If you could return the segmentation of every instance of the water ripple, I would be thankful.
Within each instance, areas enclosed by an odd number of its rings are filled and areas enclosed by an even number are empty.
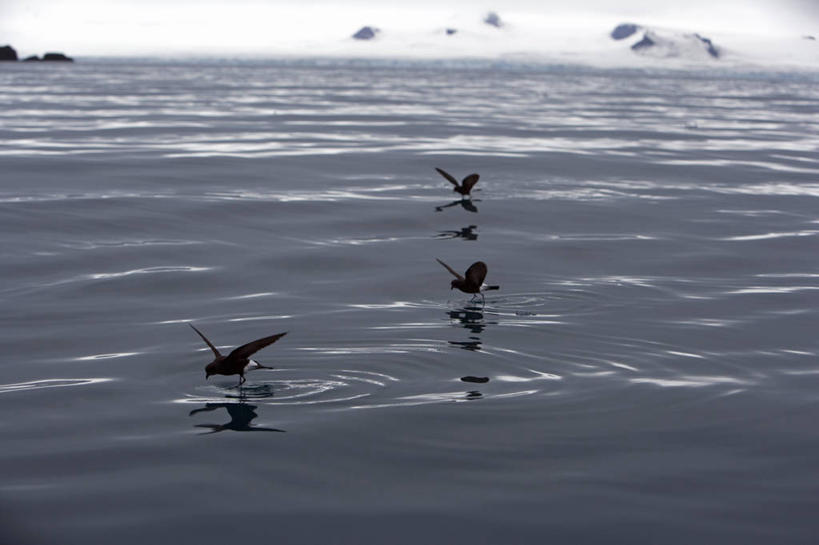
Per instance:
[[[115,379],[109,378],[97,377],[95,378],[50,379],[45,379],[33,381],[0,385],[0,394],[13,392],[51,388],[78,386],[83,386],[92,384],[96,384],[113,381]]]
[[[144,274],[155,274],[179,272],[202,272],[214,269],[210,267],[184,266],[158,266],[154,267],[141,268],[118,272],[102,273],[92,273],[84,276],[87,278],[96,280],[103,279],[119,278],[133,275]]]
[[[727,294],[735,295],[744,294],[781,294],[794,293],[804,291],[812,291],[819,290],[819,286],[749,286],[749,287],[731,290],[724,292]]]
[[[720,240],[733,241],[750,241],[772,239],[778,238],[815,236],[819,231],[813,230],[801,230],[803,231],[785,232],[772,232],[763,234],[755,235],[735,236],[725,237]]]
[[[681,377],[671,379],[663,378],[633,378],[628,381],[637,384],[650,384],[662,387],[692,387],[696,388],[729,384],[749,385],[754,383],[753,382],[732,377],[724,376],[679,376]]]
[[[286,377],[269,380],[257,380],[252,384],[239,389],[214,385],[203,386],[197,389],[202,393],[188,394],[173,401],[177,403],[207,403],[222,402],[226,399],[251,399],[270,405],[305,405],[346,404],[354,400],[373,395],[376,390],[385,388],[389,383],[398,382],[398,378],[383,373],[342,369],[335,371],[299,368],[278,368],[268,372],[277,375],[286,375]]]
[[[73,361],[91,361],[109,359],[115,359],[120,358],[129,357],[142,354],[142,352],[122,352],[118,353],[110,353],[98,354],[73,358]]]

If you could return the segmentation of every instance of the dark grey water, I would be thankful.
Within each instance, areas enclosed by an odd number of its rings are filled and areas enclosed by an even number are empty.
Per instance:
[[[85,63],[68,66],[0,65],[0,345],[4,351],[0,368],[0,516],[5,543],[221,543],[252,539],[290,543],[813,543],[817,534],[819,379],[817,321],[819,302],[819,88],[815,77],[439,66],[354,64]],[[256,355],[274,371],[254,371],[240,393],[233,377],[203,377],[211,353],[185,323],[191,321],[224,349],[284,330],[290,334]],[[450,278],[436,256],[461,270],[480,258],[489,264],[488,282],[502,285],[481,304],[449,288]],[[482,174],[471,206],[461,206],[435,166],[459,176]],[[462,383],[464,375],[490,378],[488,383]]]

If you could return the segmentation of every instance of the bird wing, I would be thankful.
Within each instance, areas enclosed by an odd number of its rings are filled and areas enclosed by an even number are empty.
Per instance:
[[[457,278],[460,280],[464,280],[464,277],[457,272],[445,263],[439,259],[435,259],[443,266],[452,274]]]
[[[474,185],[478,182],[479,176],[476,172],[465,177],[461,183],[461,187],[468,193]]]
[[[232,359],[235,358],[247,358],[261,349],[275,342],[288,333],[286,332],[255,340],[238,347],[231,352],[228,357]]]
[[[215,346],[207,339],[203,333],[196,328],[196,327],[189,323],[189,324],[198,334],[210,348],[213,352],[216,357],[220,357],[221,355]]]
[[[465,276],[468,282],[479,287],[482,285],[487,273],[487,267],[485,263],[481,261],[479,261],[472,264],[466,271]]]
[[[435,168],[440,174],[458,188],[459,185],[456,179],[451,175],[445,171],[439,168],[435,167]]]

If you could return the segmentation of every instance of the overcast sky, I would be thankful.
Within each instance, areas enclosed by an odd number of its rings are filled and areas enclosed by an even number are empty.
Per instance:
[[[606,29],[625,21],[668,26],[699,32],[753,33],[771,35],[819,34],[819,0],[678,0],[673,2],[656,0],[505,0],[497,7],[484,0],[356,0],[341,2],[313,0],[0,0],[0,44],[11,43],[24,55],[55,49],[77,54],[147,54],[182,51],[212,53],[229,44],[237,51],[253,51],[283,40],[343,39],[364,24],[378,25],[385,29],[404,27],[408,29],[479,23],[481,16],[494,8],[507,21],[531,24],[584,26]]]

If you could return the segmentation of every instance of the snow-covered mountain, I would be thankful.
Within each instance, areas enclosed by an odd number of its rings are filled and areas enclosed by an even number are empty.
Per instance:
[[[156,3],[151,11],[118,12],[71,27],[60,22],[41,28],[42,20],[15,19],[15,25],[0,20],[0,44],[10,43],[25,57],[55,44],[77,57],[102,55],[184,57],[346,57],[436,59],[481,59],[623,67],[738,67],[810,70],[819,71],[819,42],[804,34],[810,31],[807,23],[792,32],[780,25],[775,30],[744,26],[739,13],[735,24],[716,24],[707,18],[681,20],[678,27],[669,25],[669,20],[622,21],[604,13],[556,11],[544,7],[534,11],[482,11],[454,5],[335,7],[322,4],[322,8],[311,10],[289,2],[275,8],[261,3],[253,4],[252,18],[248,7],[235,9],[207,4],[194,12],[177,13]]]
[[[325,43],[317,53],[335,56],[351,56],[446,59],[459,58],[479,58],[517,60],[530,62],[590,64],[595,66],[676,67],[774,67],[778,69],[796,69],[819,70],[819,42],[809,35],[776,36],[718,32],[705,34],[694,28],[675,28],[629,23],[602,25],[557,24],[545,19],[507,17],[495,13],[482,18],[477,16],[470,20],[425,21],[425,25],[408,26],[370,23],[381,31],[365,43],[350,38],[355,28],[344,39]]]

